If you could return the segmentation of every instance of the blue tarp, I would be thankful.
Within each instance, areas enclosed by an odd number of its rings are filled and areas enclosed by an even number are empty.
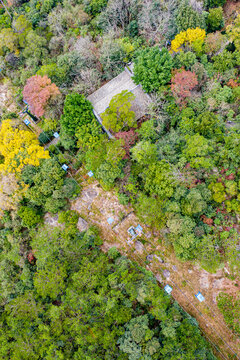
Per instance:
[[[206,299],[205,298],[201,293],[200,290],[195,296],[200,302],[202,302]]]
[[[62,168],[65,172],[68,168],[69,167],[65,164],[64,165],[63,163]]]
[[[24,123],[27,125],[31,124],[29,123],[31,122],[27,119],[24,119]]]
[[[141,225],[137,225],[137,227],[135,228],[137,232],[142,232],[143,228],[142,229]]]
[[[53,136],[56,138],[60,137],[59,136],[58,132],[54,132]]]
[[[87,173],[89,177],[92,177],[94,175],[92,171],[90,171]]]
[[[114,221],[115,220],[111,217],[110,216],[107,220],[107,222],[111,225]]]
[[[171,294],[172,290],[172,287],[167,284],[164,288],[165,291],[169,294]]]

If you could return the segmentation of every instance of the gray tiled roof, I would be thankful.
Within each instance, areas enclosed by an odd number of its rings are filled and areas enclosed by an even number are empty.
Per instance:
[[[104,112],[107,107],[108,107],[112,97],[120,93],[124,90],[130,91],[135,95],[135,99],[132,103],[132,110],[135,111],[136,119],[138,119],[146,114],[147,107],[150,101],[149,96],[144,93],[140,85],[136,86],[133,81],[131,77],[131,72],[126,69],[120,74],[111,80],[96,91],[87,98],[93,105],[95,112],[99,115]]]

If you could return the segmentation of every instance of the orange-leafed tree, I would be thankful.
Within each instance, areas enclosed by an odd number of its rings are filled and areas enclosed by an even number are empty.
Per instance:
[[[191,90],[198,85],[198,82],[197,77],[195,73],[190,71],[180,70],[182,71],[177,72],[171,81],[171,89],[175,98],[178,103],[182,103],[186,98],[190,97],[191,93]]]
[[[23,91],[23,97],[27,102],[29,104],[29,108],[32,113],[38,117],[43,116],[45,112],[46,108],[49,103],[49,101],[57,97],[60,93],[58,87],[53,83],[51,81],[46,75],[42,76],[36,75],[28,79]]]

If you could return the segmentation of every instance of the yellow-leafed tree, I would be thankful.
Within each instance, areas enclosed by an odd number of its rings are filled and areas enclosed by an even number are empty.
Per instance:
[[[201,42],[203,43],[206,36],[206,31],[198,27],[194,29],[192,29],[190,28],[185,31],[183,31],[176,35],[176,36],[172,42],[171,43],[171,50],[175,52],[179,51],[181,46],[184,44],[186,45],[187,44],[190,46],[196,42],[196,41]]]
[[[2,162],[0,165],[0,171],[4,171],[8,173],[13,173],[17,174],[20,173],[24,166],[27,165],[39,166],[40,159],[45,159],[49,158],[49,153],[43,149],[39,144],[39,142],[35,134],[28,131],[12,127],[11,120],[3,120],[0,131],[0,153],[2,156]]]

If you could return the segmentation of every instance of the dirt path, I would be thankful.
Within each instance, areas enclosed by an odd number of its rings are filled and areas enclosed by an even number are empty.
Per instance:
[[[118,248],[120,252],[135,260],[142,266],[153,272],[158,280],[162,285],[168,284],[173,287],[172,295],[180,305],[190,314],[196,318],[204,334],[216,347],[215,354],[221,359],[240,359],[240,339],[236,337],[226,325],[221,314],[218,309],[216,303],[216,297],[221,290],[233,294],[239,291],[235,281],[229,280],[226,276],[227,269],[218,271],[216,274],[210,274],[192,263],[181,263],[175,256],[172,251],[161,245],[160,234],[152,233],[149,228],[141,224],[143,228],[143,235],[132,241],[126,230],[131,226],[136,226],[140,223],[130,206],[124,206],[119,204],[118,199],[112,192],[104,191],[96,181],[80,176],[81,184],[83,189],[80,197],[72,203],[72,209],[77,210],[81,217],[79,224],[79,230],[83,230],[87,228],[87,223],[96,225],[100,229],[102,238],[106,240],[102,246],[103,252],[114,246]],[[206,297],[204,302],[200,303],[194,295],[199,291]],[[111,217],[112,222],[111,226],[107,220]]]

